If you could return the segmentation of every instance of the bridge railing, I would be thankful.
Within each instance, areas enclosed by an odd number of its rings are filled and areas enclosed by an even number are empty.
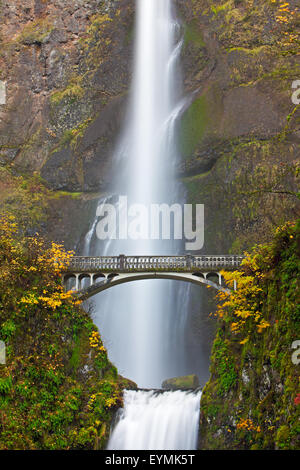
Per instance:
[[[121,255],[119,256],[112,256],[90,257],[74,256],[67,264],[66,271],[71,272],[84,272],[115,271],[119,272],[138,271],[152,271],[156,270],[171,271],[185,271],[190,272],[194,270],[217,269],[237,269],[241,264],[244,257],[239,255],[201,255],[145,256],[129,256]]]

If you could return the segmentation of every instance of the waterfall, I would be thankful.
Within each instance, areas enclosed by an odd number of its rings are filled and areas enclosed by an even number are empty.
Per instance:
[[[108,450],[193,450],[197,448],[199,413],[199,408],[201,392],[193,392],[177,391],[173,392],[137,391],[126,391],[124,398],[124,409],[120,410],[120,415],[110,438]]]
[[[136,0],[136,26],[135,59],[131,92],[126,121],[113,159],[112,193],[98,202],[98,208],[109,200],[117,206],[120,195],[126,195],[130,204],[142,204],[147,207],[153,204],[170,204],[184,202],[183,190],[175,177],[175,165],[179,158],[176,139],[178,119],[185,108],[186,102],[181,94],[181,77],[178,63],[182,44],[182,34],[180,25],[173,14],[171,0]],[[108,290],[95,297],[95,322],[99,327],[111,361],[116,365],[120,374],[136,382],[139,387],[150,389],[159,388],[166,378],[194,373],[187,360],[188,343],[185,333],[189,296],[189,285],[173,281],[148,280],[118,286]],[[125,409],[108,445],[121,449],[138,448],[145,449],[152,448],[189,449],[195,448],[199,410],[199,394],[184,392],[133,392],[127,391],[125,395]],[[83,250],[85,255],[136,255],[175,254],[183,251],[182,241],[142,239],[130,240],[111,239],[101,243],[95,235],[97,217],[86,236]]]
[[[127,195],[129,204],[170,204],[184,202],[183,191],[174,174],[174,167],[179,158],[176,139],[178,119],[187,103],[181,94],[181,80],[179,60],[182,43],[182,34],[180,25],[173,15],[171,0],[137,0],[135,59],[129,106],[125,124],[113,160],[112,194],[99,201],[99,206],[113,200],[117,206],[119,195]],[[186,355],[188,348],[185,330],[188,302],[189,285],[173,281],[148,280],[116,287],[95,297],[95,322],[99,327],[111,360],[118,368],[121,374],[133,380],[142,388],[159,388],[163,380],[169,377],[188,374],[194,372],[188,363]],[[175,254],[183,251],[182,242],[167,240],[109,240],[104,242],[97,239],[95,232],[97,217],[85,238],[82,252],[86,255],[118,255],[123,253],[127,255]]]

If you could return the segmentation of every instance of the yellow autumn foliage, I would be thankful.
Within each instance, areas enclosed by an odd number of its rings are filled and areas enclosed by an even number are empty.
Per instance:
[[[50,246],[38,235],[31,237],[18,237],[19,227],[15,217],[4,214],[0,216],[0,251],[1,273],[1,283],[8,290],[11,279],[19,279],[24,287],[24,294],[18,302],[24,308],[28,308],[31,306],[39,306],[55,310],[62,305],[64,301],[71,301],[75,303],[76,301],[71,292],[65,292],[60,282],[60,275],[73,256],[73,252],[64,250],[62,244],[51,243]],[[44,282],[42,293],[34,287],[28,288],[34,284],[33,279],[37,277]]]
[[[230,328],[233,334],[243,334],[248,321],[253,321],[256,325],[258,334],[271,325],[267,321],[263,319],[262,313],[263,301],[263,289],[261,285],[264,279],[265,274],[261,272],[258,261],[258,254],[251,255],[247,253],[242,263],[242,269],[239,271],[222,271],[221,273],[226,284],[231,290],[231,294],[221,291],[217,294],[218,305],[216,315],[220,318],[230,323]],[[239,344],[246,344],[247,338],[242,338]],[[236,281],[238,290],[234,291],[234,285]]]
[[[238,430],[254,431],[258,433],[262,430],[261,429],[260,426],[256,426],[251,419],[241,419],[237,424],[236,426]]]

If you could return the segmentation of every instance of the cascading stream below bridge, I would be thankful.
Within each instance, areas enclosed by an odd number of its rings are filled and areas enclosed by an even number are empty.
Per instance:
[[[124,398],[124,409],[120,411],[117,422],[112,432],[108,448],[110,450],[182,450],[180,449],[191,450],[196,449],[198,437],[198,429],[201,392],[183,391],[126,391]]]

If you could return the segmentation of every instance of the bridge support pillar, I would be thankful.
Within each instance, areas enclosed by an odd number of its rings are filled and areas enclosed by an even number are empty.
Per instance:
[[[119,258],[119,265],[121,270],[124,270],[125,268],[125,255],[120,255]]]
[[[79,291],[79,286],[80,288],[79,283],[79,276],[80,276],[79,274],[75,274],[75,290],[78,291]]]

